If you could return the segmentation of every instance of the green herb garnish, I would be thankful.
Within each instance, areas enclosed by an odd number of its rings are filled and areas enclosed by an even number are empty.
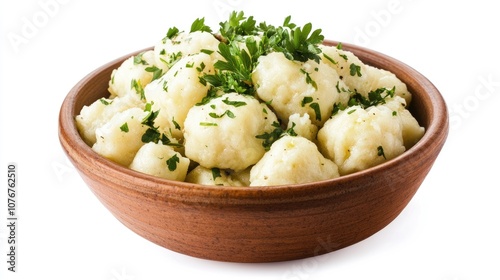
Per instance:
[[[166,161],[166,163],[168,167],[169,171],[175,171],[177,167],[177,163],[181,162],[180,161],[179,156],[178,158],[177,154],[174,154],[173,156]]]
[[[138,95],[139,93],[141,101],[142,100],[145,100],[144,88],[143,87],[140,80],[132,79],[131,82],[131,88],[135,90]]]
[[[100,98],[99,100],[102,104],[107,106],[108,105],[112,104],[113,101],[108,101],[104,98]]]
[[[222,177],[221,174],[221,172],[219,168],[212,168],[211,171],[213,180],[215,181],[217,179],[215,178]]]
[[[163,75],[163,73],[162,69],[158,68],[158,67],[153,65],[145,68],[145,71],[152,73],[153,73],[152,81],[153,81],[159,78]]]
[[[128,124],[126,121],[121,127],[120,125],[120,129],[121,131],[126,133],[129,132]]]
[[[386,157],[384,153],[384,150],[382,146],[378,146],[377,149],[377,155],[379,156],[383,156],[384,158],[385,160],[386,158]]]
[[[274,127],[274,130],[270,132],[266,132],[260,135],[255,136],[258,139],[262,139],[263,141],[262,145],[267,152],[269,150],[273,143],[285,135],[296,136],[298,134],[294,131],[295,123],[292,123],[292,127],[288,129],[284,130],[278,122],[273,122],[272,126]]]
[[[134,64],[136,65],[140,64],[145,65],[149,64],[143,59],[143,56],[144,52],[139,53],[138,55],[134,56],[133,61]]]
[[[203,18],[198,18],[193,22],[191,26],[190,33],[198,31],[207,32],[212,32],[211,28],[209,26],[205,25],[205,19]]]
[[[361,72],[361,68],[360,66],[353,63],[351,63],[350,66],[350,75],[352,76],[356,76],[356,74],[359,78],[360,77],[362,76]]]
[[[356,91],[351,97],[348,103],[350,106],[359,105],[364,108],[366,108],[386,103],[386,99],[394,97],[395,87],[391,89],[383,88],[379,88],[368,93],[368,99]]]
[[[310,86],[314,86],[312,87],[317,90],[318,89],[317,86],[316,82],[311,78],[309,73],[303,69],[302,68],[300,69],[301,73],[305,74],[306,79],[306,83],[312,85]]]

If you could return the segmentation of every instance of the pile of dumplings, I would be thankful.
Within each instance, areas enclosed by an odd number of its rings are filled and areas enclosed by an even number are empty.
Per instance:
[[[126,59],[111,75],[109,83],[109,96],[84,107],[76,118],[77,127],[84,141],[97,153],[119,164],[140,172],[168,179],[206,185],[244,187],[251,187],[306,183],[330,179],[369,168],[398,156],[414,145],[424,135],[424,129],[407,109],[412,97],[405,84],[390,72],[364,64],[353,53],[334,46],[320,45],[320,60],[296,61],[288,59],[281,51],[260,56],[251,77],[255,90],[254,96],[225,91],[206,101],[211,85],[201,78],[215,73],[214,63],[224,59],[218,51],[219,44],[223,43],[212,32],[196,31],[192,32],[180,32],[171,38],[164,38],[151,49]],[[348,104],[354,93],[367,97],[369,93],[383,88],[392,93],[382,103],[368,107]],[[353,64],[357,66],[355,76],[349,66]],[[270,144],[265,136],[275,136]]]

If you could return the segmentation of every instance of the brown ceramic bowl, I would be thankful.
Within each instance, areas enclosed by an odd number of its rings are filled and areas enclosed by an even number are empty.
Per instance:
[[[200,258],[234,262],[265,262],[289,260],[314,256],[337,250],[361,241],[381,230],[398,216],[414,195],[428,173],[446,140],[448,132],[448,115],[445,103],[439,92],[431,82],[412,68],[397,60],[374,51],[348,44],[343,44],[344,49],[351,51],[366,63],[395,73],[408,87],[413,96],[410,110],[426,130],[425,135],[417,144],[397,158],[366,170],[334,179],[313,183],[255,188],[239,188],[206,186],[167,180],[136,172],[116,164],[97,154],[81,139],[75,124],[75,117],[83,107],[108,94],[107,89],[111,71],[130,55],[125,56],[104,65],[83,78],[68,94],[61,107],[59,119],[59,137],[63,148],[83,179],[97,197],[119,221],[142,237],[171,250]],[[337,44],[328,40],[325,44]]]

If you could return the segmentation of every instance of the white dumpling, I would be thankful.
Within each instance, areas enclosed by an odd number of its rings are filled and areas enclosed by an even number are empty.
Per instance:
[[[283,53],[275,52],[264,56],[259,57],[257,65],[252,75],[252,80],[256,88],[256,92],[259,98],[269,103],[276,113],[279,119],[286,123],[291,115],[297,113],[302,115],[307,113],[311,118],[313,124],[320,126],[329,118],[332,112],[333,105],[337,103],[346,105],[349,99],[349,92],[337,90],[338,84],[341,87],[346,87],[335,70],[324,63],[316,63],[313,59],[305,62],[292,61],[286,58]]]
[[[151,175],[167,179],[179,181],[184,181],[189,167],[190,160],[174,150],[171,146],[164,145],[161,143],[150,142],[143,145],[137,152],[132,162],[129,167],[134,170]]]
[[[155,61],[153,50],[149,50],[127,59],[116,69],[113,70],[109,84],[108,90],[110,93],[110,98],[117,96],[131,95],[139,99],[144,99],[144,95],[143,90],[146,85],[152,81],[155,75],[161,76],[162,70],[154,65]]]
[[[258,139],[256,136],[274,131],[273,123],[277,122],[276,116],[265,104],[259,102],[255,97],[234,93],[228,93],[211,100],[205,104],[191,107],[185,120],[184,135],[186,156],[207,168],[231,169],[236,171],[240,171],[257,162],[265,152],[262,139]]]
[[[298,136],[290,136],[286,135],[274,142],[269,150],[258,163],[253,166],[250,172],[250,186],[264,186],[305,183],[330,179],[340,176],[336,164],[322,155],[315,144],[306,138]]]
[[[310,117],[306,112],[303,116],[302,114],[302,116],[297,113],[296,114],[292,114],[289,118],[287,129],[293,129],[293,130],[296,134],[305,138],[311,141],[313,141],[316,139],[316,135],[318,130],[318,127],[311,122]]]
[[[107,122],[96,130],[96,142],[92,147],[93,150],[99,154],[115,162],[124,166],[129,166],[140,147],[144,144],[141,139],[144,134],[147,130],[149,126],[142,124],[142,120],[146,117],[148,113],[138,108],[132,108],[116,114]]]
[[[89,105],[82,108],[79,115],[75,119],[78,130],[84,141],[91,147],[96,141],[95,131],[105,123],[111,119],[115,114],[131,108],[141,108],[145,105],[143,102],[131,95],[126,95],[122,97],[116,97],[112,99],[106,98],[102,98]]]
[[[364,63],[356,56],[352,52],[340,49],[333,46],[327,46],[321,45],[322,55],[320,55],[322,62],[336,70],[341,79],[349,89],[354,92],[355,91],[367,97],[369,92],[382,88],[386,88],[389,90],[395,87],[395,95],[403,97],[409,105],[411,99],[411,95],[408,91],[407,86],[391,72],[368,65]]]
[[[420,140],[424,134],[425,128],[419,125],[419,124],[415,117],[406,108],[406,103],[404,99],[397,96],[387,101],[387,103],[382,105],[392,109],[394,114],[396,114],[402,126],[402,135],[405,148],[408,150]]]
[[[402,132],[402,126],[397,116],[392,109],[385,106],[375,106],[365,109],[356,105],[339,112],[330,119],[325,124],[318,132],[318,146],[324,155],[335,162],[338,166],[340,175],[343,175],[366,169],[391,159],[403,153],[405,149]]]
[[[206,168],[202,166],[196,166],[193,170],[189,172],[185,180],[186,182],[204,185],[223,186],[232,186],[236,187],[247,186],[249,185],[249,168],[239,172],[229,172],[226,170],[222,170],[218,168]]]
[[[180,32],[174,35],[170,38],[166,37],[156,44],[154,48],[155,58],[155,64],[166,72],[170,68],[180,59],[186,56],[203,52],[209,53],[213,60],[220,58],[217,52],[220,41],[215,38],[214,35],[208,32],[197,31],[192,33],[184,32]]]
[[[144,91],[147,102],[151,103],[154,111],[159,110],[159,113],[155,121],[155,125],[165,130],[171,129],[174,136],[178,138],[182,138],[182,130],[184,127],[184,121],[190,108],[203,99],[208,93],[209,85],[200,81],[200,78],[205,74],[213,74],[213,63],[209,55],[202,53],[198,53],[183,58],[177,63],[163,76],[159,79],[153,81],[145,87]]]

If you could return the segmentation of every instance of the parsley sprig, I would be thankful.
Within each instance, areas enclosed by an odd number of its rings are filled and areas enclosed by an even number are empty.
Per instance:
[[[202,79],[223,92],[236,92],[242,94],[248,94],[253,95],[255,91],[252,81],[252,73],[257,63],[258,57],[262,54],[262,50],[252,36],[245,39],[245,48],[240,47],[239,43],[234,41],[227,44],[222,42],[219,44],[218,49],[219,54],[225,59],[223,60],[218,60],[214,65],[214,67],[217,71],[213,74],[205,74]]]
[[[290,28],[289,32],[286,32],[282,42],[278,46],[282,47],[281,51],[290,59],[291,56],[295,60],[303,62],[313,59],[319,64],[321,51],[318,45],[324,41],[324,37],[321,33],[322,29],[317,29],[312,32],[312,23],[307,23],[301,28],[290,22],[291,18],[289,15],[285,20],[283,26]]]
[[[220,23],[219,33],[217,37],[220,41],[217,52],[224,58],[214,63],[215,73],[211,74],[205,74],[201,79],[201,83],[209,83],[215,88],[223,92],[234,92],[253,95],[255,90],[251,77],[260,56],[275,52],[281,52],[289,59],[304,62],[312,59],[319,63],[321,50],[318,46],[325,40],[320,29],[312,30],[312,23],[307,23],[302,28],[291,22],[291,16],[286,17],[282,26],[267,25],[264,21],[258,24],[252,16],[246,18],[243,12],[232,12],[228,20]]]
[[[233,11],[230,15],[228,20],[224,22],[220,22],[220,27],[219,32],[221,41],[225,43],[235,41],[242,41],[245,36],[256,35],[261,31],[256,24],[257,23],[253,16],[248,17],[248,18],[244,16],[244,12],[240,11],[240,12]]]
[[[207,32],[212,32],[212,29],[208,26],[205,23],[205,19],[203,18],[197,18],[192,24],[191,26],[190,33],[198,31]]]

